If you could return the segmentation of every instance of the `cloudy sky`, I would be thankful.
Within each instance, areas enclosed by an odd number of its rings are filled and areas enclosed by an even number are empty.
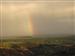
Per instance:
[[[4,1],[75,1],[73,0],[1,0]]]
[[[27,0],[19,2],[21,0],[17,1],[17,0],[14,1],[10,0],[12,1],[6,0],[8,1],[3,0],[1,4],[0,2],[0,10],[1,8],[0,13],[1,13],[0,18],[1,16],[0,21],[1,25],[0,23],[0,30],[1,28],[0,33],[1,31],[0,36],[21,36],[36,35],[46,35],[44,34],[48,35],[46,34],[53,35],[64,35],[75,34],[75,28],[74,30],[75,26],[75,20],[74,16],[75,10],[74,2],[69,0],[63,0],[65,1],[59,0],[54,0],[56,1],[51,0],[47,2],[48,1],[43,0],[45,1],[40,0],[42,1],[36,1],[38,0],[34,1],[30,0],[31,1],[25,1]]]

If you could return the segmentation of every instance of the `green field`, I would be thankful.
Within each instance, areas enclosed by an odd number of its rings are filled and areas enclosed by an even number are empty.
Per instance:
[[[60,37],[34,37],[28,36],[24,36],[22,37],[14,37],[0,40],[1,42],[0,43],[0,47],[1,45],[4,46],[9,47],[13,44],[20,45],[29,45],[33,44],[33,45],[46,44],[75,44],[75,37],[74,36]]]

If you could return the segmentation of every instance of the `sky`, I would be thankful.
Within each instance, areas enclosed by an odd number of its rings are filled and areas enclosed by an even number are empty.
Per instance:
[[[75,15],[74,17],[75,13],[74,15],[75,11],[75,6],[73,0],[72,1],[70,0],[52,0],[46,1],[48,0],[41,1],[43,0],[39,1],[36,0],[32,1],[34,0],[27,1],[29,0],[22,0],[24,1],[16,0],[15,1],[13,0],[14,1],[10,0],[11,1],[7,0],[5,0],[7,1],[3,0],[1,4],[0,2],[0,10],[1,8],[0,13],[1,13],[0,18],[0,23],[1,21],[0,27],[1,31],[0,29],[0,36],[24,36],[39,35],[70,35],[75,34],[75,28],[74,30],[75,26],[75,17],[74,19]]]
[[[75,1],[73,0],[1,0],[4,1]]]

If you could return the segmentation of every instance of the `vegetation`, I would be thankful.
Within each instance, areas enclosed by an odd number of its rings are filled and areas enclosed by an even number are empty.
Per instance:
[[[0,56],[75,56],[75,37],[68,37],[54,38],[46,37],[44,38],[25,38],[11,39],[3,39],[1,43],[0,41]]]
[[[14,45],[10,48],[0,48],[0,56],[75,56],[75,45],[69,46],[64,46],[52,44],[53,45],[43,44],[39,44],[41,45],[30,47],[32,46],[26,47],[23,46],[23,47],[16,45]]]

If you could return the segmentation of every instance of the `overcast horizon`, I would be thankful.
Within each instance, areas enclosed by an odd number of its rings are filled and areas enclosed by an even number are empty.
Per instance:
[[[31,0],[30,1],[32,2],[14,2],[18,0],[16,0],[13,2],[9,2],[9,0],[7,0],[5,1],[7,2],[2,2],[2,5],[0,2],[0,10],[1,8],[0,13],[1,13],[0,18],[0,23],[1,21],[0,27],[1,31],[0,29],[0,36],[26,36],[41,35],[46,35],[44,34],[48,35],[46,34],[55,35],[75,35],[75,6],[74,4],[75,2],[71,1],[72,2],[68,2],[68,0],[64,0],[65,1],[63,2],[60,1],[63,1],[63,0],[57,0],[56,1],[56,2],[41,2],[42,0],[38,2],[34,2]],[[52,1],[52,0],[48,0],[51,1]],[[4,1],[6,0],[4,0],[2,0]],[[43,0],[45,1],[47,0]],[[57,1],[58,1],[59,1],[58,3]],[[13,0],[10,0],[11,1]],[[53,0],[54,1],[55,1],[55,0]]]

